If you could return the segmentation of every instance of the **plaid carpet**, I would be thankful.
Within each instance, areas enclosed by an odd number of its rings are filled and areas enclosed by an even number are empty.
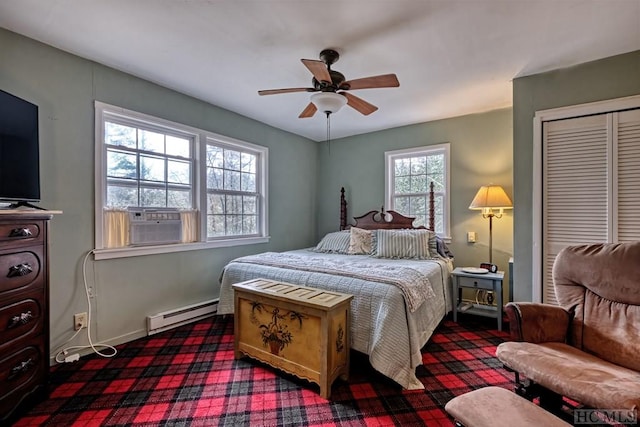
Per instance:
[[[15,426],[357,426],[452,426],[452,422],[444,410],[444,405],[453,397],[483,386],[494,385],[510,388],[513,376],[505,371],[494,355],[496,346],[506,338],[508,334],[495,330],[495,320],[489,323],[469,316],[463,317],[460,325],[445,319],[423,350],[424,365],[417,368],[417,375],[425,385],[425,390],[407,391],[372,369],[364,355],[353,352],[349,382],[338,379],[333,385],[331,399],[327,401],[318,395],[318,386],[282,373],[248,359],[235,361],[233,357],[233,319],[215,316],[211,318],[122,345],[117,356],[110,360],[90,355],[75,363],[59,365],[52,369],[50,397],[16,422]]]

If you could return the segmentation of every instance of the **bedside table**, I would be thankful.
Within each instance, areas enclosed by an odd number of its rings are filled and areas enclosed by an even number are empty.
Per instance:
[[[454,298],[453,311],[453,321],[457,323],[457,315],[460,310],[462,288],[468,288],[492,291],[496,298],[497,306],[495,309],[491,308],[471,307],[463,312],[466,313],[483,316],[497,318],[497,322],[498,330],[502,331],[503,305],[503,286],[504,272],[500,271],[496,273],[477,274],[464,272],[462,267],[456,267],[452,273],[452,278],[453,290],[452,297]]]

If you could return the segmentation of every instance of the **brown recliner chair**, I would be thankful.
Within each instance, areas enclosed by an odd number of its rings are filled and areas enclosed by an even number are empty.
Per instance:
[[[551,401],[565,396],[587,407],[598,409],[612,409],[636,411],[640,408],[640,242],[615,244],[597,244],[566,247],[558,254],[553,267],[553,282],[559,306],[531,303],[509,303],[505,309],[509,318],[512,341],[500,344],[495,354],[507,368],[516,372],[516,392],[526,397],[538,394],[529,392],[527,387],[553,391]],[[525,376],[529,381],[521,383],[518,373]]]

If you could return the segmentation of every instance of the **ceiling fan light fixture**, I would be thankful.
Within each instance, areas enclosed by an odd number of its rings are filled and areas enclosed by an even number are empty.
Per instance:
[[[318,110],[326,114],[332,114],[338,111],[347,104],[347,100],[345,96],[332,92],[319,92],[312,95],[310,99],[313,104],[315,104]]]

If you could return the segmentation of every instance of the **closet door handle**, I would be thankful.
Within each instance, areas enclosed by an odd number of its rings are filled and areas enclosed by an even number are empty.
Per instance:
[[[25,276],[33,272],[33,268],[27,263],[25,263],[16,265],[10,267],[7,276],[8,278]]]
[[[32,231],[25,227],[21,228],[16,228],[12,229],[9,235],[9,237],[27,237],[32,236]]]
[[[11,329],[21,325],[24,325],[30,322],[34,317],[31,311],[30,310],[17,315],[16,315],[11,318],[7,327],[7,329]]]

